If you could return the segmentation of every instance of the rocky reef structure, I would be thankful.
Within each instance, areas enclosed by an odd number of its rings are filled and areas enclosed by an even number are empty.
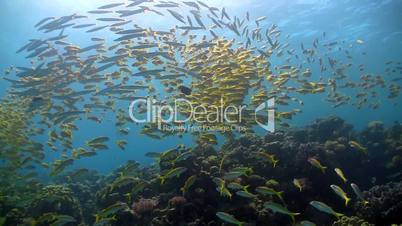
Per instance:
[[[367,198],[368,204],[364,205],[361,203],[356,203],[355,208],[358,216],[376,224],[377,225],[389,225],[393,223],[402,224],[402,182],[391,182],[384,185],[377,185],[373,187],[369,190],[364,193],[366,200]]]
[[[36,184],[38,191],[31,191],[32,200],[24,197],[25,204],[20,202],[19,206],[11,205],[13,201],[2,192],[0,198],[2,216],[6,216],[6,225],[16,225],[34,221],[42,225],[58,222],[67,222],[66,225],[110,225],[115,226],[148,225],[157,226],[180,225],[221,225],[226,222],[217,216],[218,212],[225,214],[222,218],[232,217],[237,221],[259,226],[267,225],[293,225],[293,218],[267,207],[267,203],[276,203],[285,208],[282,212],[301,213],[296,215],[296,222],[305,219],[325,225],[380,225],[401,224],[400,218],[402,194],[400,173],[402,167],[398,165],[389,166],[390,162],[402,154],[398,152],[402,130],[400,124],[396,123],[391,128],[386,128],[379,122],[373,122],[366,129],[359,133],[343,120],[334,116],[318,120],[305,128],[289,129],[266,134],[262,136],[246,134],[228,140],[219,148],[209,144],[200,144],[192,148],[180,145],[160,153],[146,153],[156,160],[153,166],[144,167],[134,161],[129,161],[105,177],[93,171],[80,169],[58,176],[53,185]],[[340,219],[317,210],[310,205],[311,200],[317,200],[344,214]],[[348,206],[330,189],[333,184],[340,186],[352,200]],[[358,184],[363,192],[363,198],[369,203],[365,205],[353,192],[350,183]],[[335,167],[343,170],[347,183],[334,171]],[[312,157],[321,163],[321,169],[310,162]]]
[[[338,221],[334,222],[332,226],[376,226],[373,224],[371,224],[356,216],[349,217],[343,216]]]
[[[253,194],[257,194],[256,188],[263,186],[267,186],[284,193],[283,200],[289,208],[302,212],[301,218],[312,219],[325,225],[332,225],[334,218],[309,207],[309,201],[319,199],[341,212],[352,216],[356,214],[350,207],[345,207],[342,200],[334,194],[330,188],[330,184],[343,184],[342,180],[334,173],[333,168],[341,168],[350,180],[364,188],[370,188],[373,184],[372,180],[367,180],[367,172],[371,170],[372,164],[378,164],[383,166],[372,177],[379,177],[388,173],[385,161],[374,162],[370,159],[374,151],[370,146],[367,154],[352,148],[349,142],[353,140],[361,142],[363,146],[368,145],[364,134],[368,134],[366,129],[361,135],[354,132],[352,126],[336,117],[318,120],[311,125],[303,129],[293,129],[267,134],[263,137],[252,135],[244,135],[236,139],[232,139],[225,143],[218,152],[212,145],[200,145],[192,149],[181,148],[171,149],[158,156],[159,175],[164,176],[178,169],[186,169],[185,171],[168,179],[164,183],[160,183],[160,178],[156,178],[150,175],[142,190],[136,193],[137,197],[155,198],[159,201],[152,211],[153,219],[151,225],[179,225],[220,224],[214,213],[218,211],[224,211],[233,215],[236,219],[256,225],[276,224],[291,225],[288,216],[276,214],[264,208],[263,203],[268,200],[282,202],[276,197],[250,199],[240,195],[228,185],[247,186],[247,191]],[[216,184],[216,178],[223,178],[238,167],[245,167],[251,169],[249,173],[240,176],[233,180],[229,179],[224,183],[228,188],[228,192],[225,196]],[[328,169],[324,174],[308,162],[309,157],[315,157]],[[346,217],[338,221],[336,225],[352,223],[363,223],[361,219]],[[394,129],[382,129],[382,140],[391,139],[390,134],[396,133]],[[368,131],[374,131],[378,133],[381,126],[377,123],[368,127]],[[124,189],[121,193],[139,186],[142,183],[133,181],[131,185]],[[298,178],[302,186],[301,191],[292,182],[293,178]],[[261,151],[269,153],[274,157],[270,160],[260,155]],[[344,189],[352,196],[354,192],[345,185]],[[183,161],[177,161],[187,154],[191,152]],[[354,202],[358,203],[358,197],[353,197]],[[186,187],[187,182],[191,180],[191,186]],[[134,222],[138,222],[139,218],[133,218]]]
[[[37,219],[38,225],[46,225],[50,223],[47,216],[48,213],[67,215],[72,217],[78,222],[82,221],[82,210],[79,202],[72,191],[68,188],[64,186],[60,185],[49,185],[43,188],[34,198],[31,204],[29,209],[29,213],[36,219]]]

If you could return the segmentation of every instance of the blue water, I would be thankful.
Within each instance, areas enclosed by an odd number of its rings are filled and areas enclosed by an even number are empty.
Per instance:
[[[262,23],[277,23],[284,36],[290,34],[290,46],[299,47],[301,42],[310,45],[314,39],[326,32],[327,40],[344,40],[348,42],[353,42],[358,39],[363,39],[366,43],[355,48],[353,64],[358,65],[363,63],[366,67],[366,71],[373,73],[383,73],[386,61],[402,61],[402,0],[377,1],[369,0],[352,1],[344,0],[331,1],[327,0],[270,0],[266,1],[254,0],[234,0],[230,1],[218,0],[209,0],[207,4],[219,7],[225,7],[231,16],[236,15],[244,16],[247,10],[255,17],[262,16],[267,16],[267,20]],[[63,16],[75,13],[82,14],[99,6],[111,2],[104,0],[77,0],[73,1],[63,0],[2,0],[0,4],[0,60],[0,69],[5,69],[11,65],[29,66],[29,62],[22,56],[14,53],[30,39],[45,37],[34,29],[34,25],[43,18],[50,16]],[[303,113],[296,116],[292,121],[292,125],[303,126],[320,117],[331,115],[338,115],[359,129],[364,128],[368,122],[375,120],[383,121],[387,125],[401,119],[402,111],[400,104],[400,98],[396,101],[389,101],[384,95],[381,108],[375,110],[364,108],[358,111],[355,107],[345,106],[334,109],[325,101],[323,95],[316,95],[302,96],[305,104],[302,108]],[[163,151],[182,143],[186,145],[194,144],[193,138],[188,135],[183,138],[171,137],[161,140],[154,140],[137,133],[138,129],[132,126],[130,135],[126,138],[129,143],[124,151],[119,150],[114,144],[109,145],[112,149],[104,151],[95,157],[77,161],[75,167],[84,167],[97,169],[103,172],[108,172],[128,160],[133,159],[145,164],[150,164],[152,160],[143,156],[145,152],[152,151]],[[75,134],[74,145],[83,145],[86,138],[94,137],[100,135],[109,135],[113,140],[120,138],[114,128],[112,119],[101,124],[83,121],[76,125],[81,129]],[[140,21],[156,29],[160,27],[170,26],[175,21],[169,21],[159,17],[145,17]],[[90,36],[86,37],[69,31],[71,43],[80,43],[83,47],[88,45]],[[9,85],[5,80],[0,82],[0,95],[4,95]],[[112,41],[111,32],[104,31],[96,34]],[[359,80],[359,73],[347,75],[354,79]],[[51,154],[49,160],[57,158],[57,154]],[[37,137],[38,141],[44,141],[45,138]],[[361,55],[360,52],[366,52],[368,55]],[[399,102],[397,106],[393,106],[395,102]]]

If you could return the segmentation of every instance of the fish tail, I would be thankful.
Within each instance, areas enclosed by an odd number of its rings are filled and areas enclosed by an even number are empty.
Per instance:
[[[344,216],[344,214],[335,212],[335,215],[337,218],[338,219],[343,216]]]
[[[369,204],[369,202],[365,200],[363,200],[363,205],[365,206]]]
[[[368,149],[366,148],[364,148],[362,149],[363,153],[368,154]]]
[[[165,183],[165,179],[162,175],[160,178],[161,182],[161,184],[164,184]]]
[[[282,196],[284,192],[282,191],[280,192],[278,192],[277,195],[279,199],[283,202],[283,196]]]
[[[243,187],[243,190],[246,192],[248,192],[248,187],[249,189],[250,185],[247,185]]]
[[[273,160],[273,168],[275,168],[277,164],[279,161],[280,160]]]
[[[293,224],[291,225],[294,225],[296,221],[295,220],[295,216],[300,215],[300,213],[290,213],[289,216],[291,217]]]
[[[345,206],[348,206],[349,201],[350,203],[351,198],[346,197],[345,200]]]
[[[291,217],[292,221],[292,225],[296,224],[295,223],[295,215],[291,214],[292,215],[288,215]]]

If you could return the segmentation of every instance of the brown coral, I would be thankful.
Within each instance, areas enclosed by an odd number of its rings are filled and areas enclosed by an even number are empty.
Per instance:
[[[186,198],[185,198],[182,196],[176,196],[172,198],[168,201],[169,205],[169,206],[174,207],[182,206],[183,205],[187,202]]]
[[[152,213],[157,204],[157,201],[152,199],[139,199],[138,201],[133,203],[132,206],[133,213],[138,216],[141,216]]]

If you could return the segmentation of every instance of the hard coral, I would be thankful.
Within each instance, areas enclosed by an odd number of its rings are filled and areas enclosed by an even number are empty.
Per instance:
[[[319,119],[308,128],[309,132],[309,139],[324,142],[327,140],[333,140],[338,137],[342,135],[344,136],[350,134],[351,131],[353,127],[349,124],[348,124],[342,119],[338,117],[334,116],[326,118],[322,119]]]
[[[185,198],[182,196],[176,196],[172,198],[168,201],[169,205],[169,206],[174,207],[178,207],[183,205],[187,202],[186,198]]]
[[[32,217],[40,217],[44,213],[50,213],[50,212],[74,217],[79,222],[82,218],[82,212],[81,207],[78,201],[75,197],[72,191],[68,188],[62,185],[48,185],[39,192],[34,199],[28,212],[34,216]]]
[[[374,224],[371,224],[356,216],[349,217],[345,216],[338,220],[339,221],[334,222],[332,226],[374,226]]]
[[[378,185],[373,187],[368,191],[364,193],[365,197],[370,204],[364,205],[358,202],[355,207],[357,215],[365,219],[378,225],[389,225],[393,223],[397,223],[398,224],[402,223],[402,182],[397,183],[391,182],[384,185]]]
[[[132,207],[133,213],[138,216],[143,216],[152,213],[157,204],[157,201],[152,199],[142,199],[142,198],[135,202],[132,205]]]

